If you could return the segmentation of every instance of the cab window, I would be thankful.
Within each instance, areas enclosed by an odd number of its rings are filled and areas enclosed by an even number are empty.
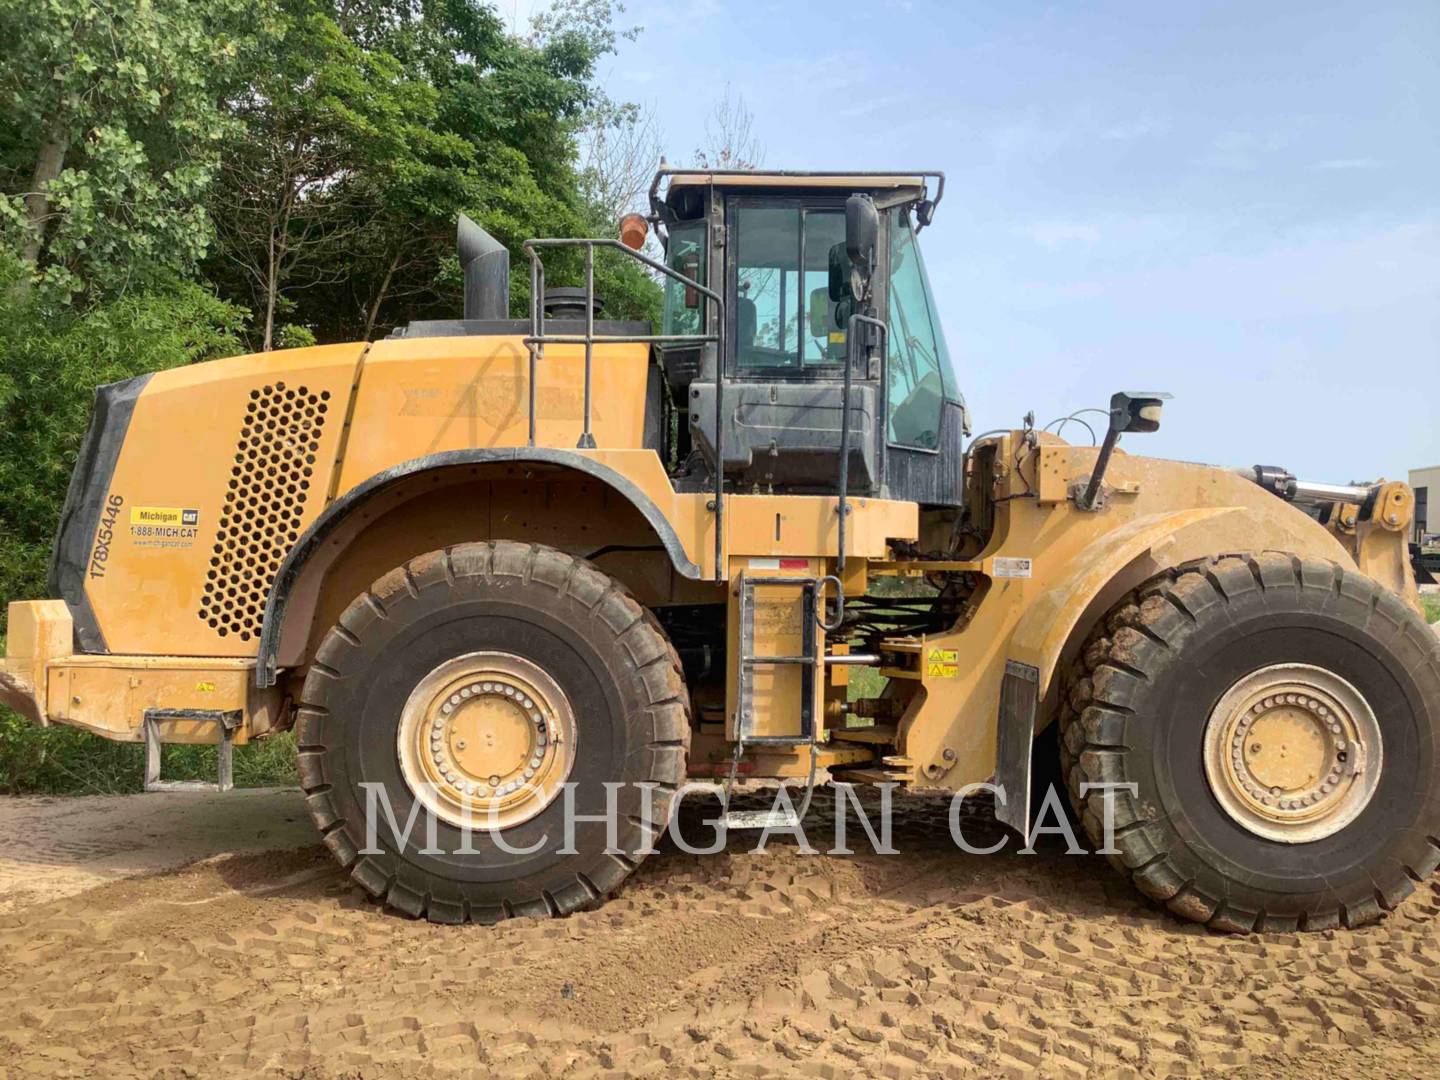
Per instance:
[[[948,387],[949,358],[918,245],[906,211],[892,211],[890,223],[890,263],[888,316],[887,407],[888,438],[891,443],[912,448],[931,449],[939,448],[941,414]]]
[[[734,310],[734,352],[736,367],[740,372],[779,369],[799,373],[808,368],[831,366],[843,361],[843,344],[834,327],[834,308],[828,297],[829,249],[844,240],[844,215],[838,210],[785,206],[740,205],[735,212],[736,266]]]
[[[678,223],[669,230],[665,264],[701,285],[705,284],[705,253],[706,225],[704,221]],[[698,291],[666,276],[664,282],[664,301],[662,333],[666,335],[698,335],[704,332],[701,323],[705,300]]]

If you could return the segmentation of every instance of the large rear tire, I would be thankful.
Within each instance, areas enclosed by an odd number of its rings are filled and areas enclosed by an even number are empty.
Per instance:
[[[1135,794],[1113,793],[1114,862],[1142,892],[1182,917],[1235,932],[1364,925],[1392,909],[1440,864],[1440,638],[1399,598],[1359,573],[1328,562],[1271,553],[1207,560],[1158,577],[1123,600],[1093,632],[1072,669],[1061,717],[1062,758],[1073,803],[1097,849],[1104,842],[1104,793],[1084,785],[1133,783]]]
[[[689,707],[678,658],[659,624],[620,585],[587,563],[548,547],[497,541],[462,545],[421,556],[384,576],[346,608],[322,642],[304,685],[298,712],[299,768],[308,808],[333,855],[357,883],[395,909],[438,922],[494,921],[513,915],[564,915],[611,893],[633,870],[657,829],[665,827],[674,791],[684,780],[690,732]],[[608,814],[606,785],[614,785],[618,846],[625,854],[607,853],[607,824],[593,819]],[[572,854],[562,854],[570,807],[577,817]],[[377,810],[382,793],[397,829]],[[474,832],[468,844],[463,829],[468,811]],[[427,817],[435,821],[435,845],[431,847]]]

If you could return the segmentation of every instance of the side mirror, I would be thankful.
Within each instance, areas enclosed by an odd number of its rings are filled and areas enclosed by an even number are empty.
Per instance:
[[[846,228],[846,252],[850,263],[851,291],[857,297],[865,297],[875,266],[879,227],[879,216],[871,197],[861,194],[854,194],[847,199],[845,208]]]
[[[1169,400],[1173,395],[1163,392],[1118,392],[1111,396],[1109,428],[1114,434],[1129,433],[1148,433],[1158,430],[1164,401]]]
[[[810,291],[808,315],[809,330],[812,337],[823,340],[827,340],[831,329],[832,308],[827,289],[818,288]]]
[[[850,296],[850,267],[844,242],[833,245],[828,251],[828,296],[831,301],[838,302]]]
[[[680,271],[693,282],[699,280],[700,262],[698,253],[685,257],[680,267]],[[699,290],[688,284],[684,288],[684,305],[686,309],[692,310],[700,308],[700,295]]]
[[[1123,433],[1146,433],[1158,430],[1164,401],[1168,400],[1173,396],[1163,392],[1117,392],[1111,397],[1108,429],[1099,449],[1094,469],[1088,483],[1074,485],[1070,491],[1078,510],[1086,512],[1095,512],[1103,509],[1105,505],[1102,483],[1114,449]]]

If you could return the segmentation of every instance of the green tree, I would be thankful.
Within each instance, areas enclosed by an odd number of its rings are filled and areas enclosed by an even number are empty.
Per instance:
[[[210,231],[202,204],[228,125],[221,98],[252,44],[268,30],[271,8],[261,0],[0,0],[0,203],[0,224],[29,271],[17,285],[38,281],[49,294],[66,298],[83,293],[89,303],[189,272],[204,253]]]
[[[96,385],[238,352],[244,312],[221,301],[199,286],[184,283],[164,292],[128,295],[81,312],[49,303],[39,291],[14,288],[30,271],[18,259],[0,259],[0,598],[7,600],[44,596],[46,569],[63,499],[89,415]]]
[[[351,275],[349,257],[372,222],[404,197],[393,194],[424,185],[435,163],[464,158],[470,149],[463,140],[433,129],[438,91],[383,50],[364,49],[347,37],[334,19],[303,0],[288,15],[283,32],[265,52],[248,85],[233,104],[233,115],[243,126],[243,136],[227,147],[211,204],[218,235],[218,254],[241,271],[259,319],[259,346],[267,351],[276,343],[277,317],[299,305],[295,293],[344,281]]]
[[[465,211],[512,249],[512,311],[519,314],[528,302],[528,274],[519,246],[531,236],[613,235],[615,223],[583,189],[576,134],[606,101],[594,84],[595,62],[615,45],[617,6],[602,0],[570,0],[554,6],[524,39],[507,34],[493,9],[470,0],[356,0],[333,9],[335,22],[354,46],[372,58],[391,57],[409,79],[433,87],[435,112],[425,125],[434,138],[428,143],[406,137],[406,151],[377,168],[356,168],[332,194],[346,199],[332,242],[315,251],[314,285],[288,291],[294,319],[312,328],[320,340],[369,338],[411,318],[457,316],[461,305],[460,277],[453,251],[456,218]],[[659,293],[639,267],[605,258],[597,273],[597,286],[614,315],[654,317]],[[579,283],[580,259],[574,253],[547,258],[550,284]]]

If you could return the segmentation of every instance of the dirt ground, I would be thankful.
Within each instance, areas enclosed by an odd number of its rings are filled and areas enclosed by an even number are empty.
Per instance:
[[[0,807],[0,1059],[11,1076],[185,1076],[242,1074],[313,1078],[452,1075],[957,1076],[1001,1074],[1311,1076],[1327,1072],[1357,1078],[1440,1075],[1440,889],[1429,883],[1379,927],[1304,935],[1220,937],[1150,910],[1102,860],[1062,854],[966,856],[948,841],[945,803],[911,801],[894,840],[900,855],[805,856],[783,842],[752,855],[755,834],[735,834],[726,853],[700,858],[662,849],[604,907],[559,921],[514,921],[495,928],[430,926],[385,913],[360,897],[315,844],[295,791],[73,800],[9,800]],[[984,843],[987,823],[970,819],[966,834]],[[817,797],[814,816],[828,819],[831,804]],[[826,827],[815,824],[811,841],[825,847]]]

